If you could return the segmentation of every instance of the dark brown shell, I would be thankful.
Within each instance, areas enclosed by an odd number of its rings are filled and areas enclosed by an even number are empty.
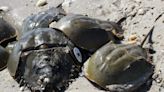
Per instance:
[[[50,23],[54,21],[57,21],[62,18],[65,14],[64,10],[60,8],[56,8],[52,7],[51,8],[45,11],[40,12],[36,14],[34,14],[30,16],[29,16],[23,21],[22,28],[22,33],[19,33],[23,35],[27,32],[30,31],[32,31],[33,29],[40,28],[48,28]]]
[[[48,28],[38,28],[37,29],[33,29],[33,30],[28,32],[24,35],[22,37],[16,44],[9,58],[8,63],[8,69],[10,73],[10,74],[20,85],[24,85],[28,84],[29,85],[31,90],[33,91],[38,90],[43,90],[46,92],[51,92],[53,91],[52,90],[56,90],[59,89],[64,86],[68,83],[70,78],[72,77],[71,74],[77,70],[73,71],[71,70],[77,66],[74,66],[74,60],[76,60],[77,59],[73,50],[75,49],[74,45],[60,30]],[[19,82],[24,81],[24,84]],[[50,89],[51,91],[46,91]],[[51,88],[46,88],[49,87]]]
[[[113,33],[113,30],[116,34],[119,30],[115,29],[116,25],[117,24],[113,24],[115,23],[105,21],[101,21],[97,19],[93,19],[86,16],[80,15],[66,15],[68,16],[64,17],[56,23],[55,27],[63,31],[76,45],[90,51],[95,51],[99,48],[106,43],[111,40],[115,42],[116,41],[115,36]],[[115,32],[114,30],[118,30],[116,31]]]
[[[75,63],[75,61],[79,61],[81,64],[83,60],[81,52],[80,51],[72,42],[63,32],[58,29],[53,29],[48,27],[49,23],[51,23],[54,19],[54,21],[63,16],[56,8],[50,8],[49,10],[41,12],[37,14],[32,15],[25,19],[22,25],[22,34],[20,38],[17,42],[10,56],[9,55],[8,65],[8,69],[10,73],[10,74],[20,85],[21,86],[27,86],[32,91],[41,91],[50,92],[63,89],[62,90],[66,87],[68,83],[70,78],[75,77],[70,74],[73,74],[78,71],[78,69],[74,70],[72,69],[76,68]],[[79,74],[75,74],[76,76]]]
[[[21,58],[20,54],[25,50],[26,51],[35,50],[35,48],[36,48],[43,44],[69,44],[73,45],[59,30],[54,31],[54,29],[44,28],[40,28],[36,29],[32,30],[34,31],[30,31],[24,35],[22,37],[17,43],[12,52],[9,58],[8,64],[8,68],[11,75],[11,76],[15,77],[16,73],[16,72],[18,68],[19,59]]]
[[[129,45],[121,44],[116,44],[108,43],[102,47],[95,52],[86,62],[84,65],[84,73],[86,77],[87,78],[91,81],[106,89],[113,91],[121,92],[123,91],[128,92],[135,89],[144,83],[150,76],[153,72],[153,68],[151,64],[146,61],[147,57],[147,54],[145,50],[140,46],[133,44]]]
[[[0,43],[1,43],[8,40],[12,39],[12,38],[16,37],[16,30],[8,23],[2,18],[0,18]]]
[[[0,62],[0,70],[4,69],[6,67],[8,58],[9,57],[9,53],[6,51],[4,47],[6,47],[6,46],[10,41],[12,39],[16,37],[16,32],[14,28],[2,18],[0,18],[0,46],[1,44],[0,49],[0,59],[1,57]]]

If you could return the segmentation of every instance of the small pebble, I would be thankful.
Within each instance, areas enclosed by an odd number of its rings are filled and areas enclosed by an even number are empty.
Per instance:
[[[128,39],[129,41],[133,41],[137,39],[137,36],[138,35],[135,34],[131,35]]]
[[[147,36],[145,35],[147,34],[142,34],[143,37]]]
[[[20,86],[20,91],[24,91],[25,87],[23,85],[21,88]]]
[[[161,83],[162,81],[162,79],[161,78],[157,78],[156,81],[157,83]]]
[[[5,6],[1,6],[0,9],[0,11],[4,11],[5,12],[9,11],[9,7]]]
[[[128,38],[128,42],[126,43],[131,44],[136,44],[138,40],[137,37],[137,35],[135,34],[134,34],[130,35],[130,37]]]
[[[50,79],[48,78],[44,78],[44,83],[49,83],[50,81]]]
[[[138,11],[138,15],[143,15],[147,12],[143,9],[139,9]]]
[[[47,4],[47,0],[38,0],[36,4],[37,7],[39,7],[43,6]]]

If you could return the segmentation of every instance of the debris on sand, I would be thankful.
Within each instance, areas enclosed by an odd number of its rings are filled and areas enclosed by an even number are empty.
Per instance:
[[[9,7],[5,6],[1,6],[0,9],[0,11],[6,12],[9,11]]]
[[[138,11],[138,15],[143,15],[147,12],[143,9],[139,9]]]
[[[132,44],[137,43],[138,39],[137,40],[137,35],[135,34],[134,34],[130,35],[130,37],[128,39],[128,44]]]
[[[38,0],[36,4],[37,7],[39,7],[43,6],[47,4],[47,0]]]

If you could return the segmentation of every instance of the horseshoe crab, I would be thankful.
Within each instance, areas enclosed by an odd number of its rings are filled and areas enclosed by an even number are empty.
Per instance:
[[[8,58],[9,57],[9,53],[8,53],[6,49],[5,51],[5,48],[9,42],[11,42],[14,38],[15,40],[16,34],[16,32],[14,28],[8,23],[2,18],[4,17],[1,17],[0,20],[0,59],[1,57],[0,62],[0,70],[4,69],[6,67]]]
[[[11,76],[19,83],[21,87],[28,87],[33,91],[50,92],[57,91],[61,91],[69,85],[67,85],[72,77],[77,77],[80,70],[81,66],[79,67],[75,62],[83,63],[85,55],[82,50],[83,49],[87,50],[90,52],[95,52],[86,62],[84,65],[84,71],[85,75],[88,79],[104,88],[110,89],[111,85],[116,88],[116,91],[118,91],[118,86],[121,89],[125,88],[126,89],[132,90],[131,84],[134,83],[135,87],[139,86],[140,82],[145,81],[151,74],[152,69],[151,65],[146,62],[147,55],[144,49],[137,45],[126,45],[122,44],[106,43],[111,40],[116,43],[118,39],[122,39],[122,31],[117,28],[115,24],[111,22],[102,21],[84,16],[78,15],[65,16],[62,10],[54,8],[49,9],[49,10],[30,16],[24,20],[22,30],[21,36],[14,48],[9,58],[7,66]],[[137,68],[136,72],[143,69],[147,69],[145,71],[141,71],[140,75],[133,76],[128,73],[134,70],[133,66],[140,61],[141,58],[144,61],[138,64],[143,68]],[[49,28],[49,24],[53,21],[57,21],[56,28]],[[117,57],[120,57],[123,56],[120,61]],[[124,80],[127,77],[131,77],[130,79]],[[135,63],[130,63],[131,60]],[[97,34],[93,34],[94,31]],[[120,73],[122,74],[120,78]],[[115,83],[117,85],[112,85]],[[117,80],[112,79],[116,78]],[[85,43],[83,39],[85,39]],[[122,84],[124,85],[122,88]],[[103,45],[105,46],[101,47]]]
[[[149,56],[147,51],[146,49],[142,47],[143,43],[143,41],[141,45],[133,44],[115,44],[111,42],[109,42],[96,51],[84,64],[84,73],[85,77],[93,83],[102,88],[109,91],[116,92],[129,92],[133,91],[140,86],[152,75],[153,71],[153,65],[147,60],[149,60]]]
[[[10,73],[11,76],[19,83],[21,87],[27,87],[31,89],[33,91],[41,91],[47,92],[60,91],[64,89],[67,85],[69,81],[71,78],[76,76],[76,72],[78,71],[78,67],[76,67],[74,62],[76,61],[81,62],[83,61],[82,54],[81,54],[79,49],[66,37],[64,33],[57,29],[48,28],[49,23],[53,21],[53,20],[57,20],[59,17],[63,15],[59,10],[55,8],[52,8],[46,11],[42,12],[41,12],[35,15],[30,16],[24,20],[22,30],[22,35],[21,37],[16,44],[9,58],[8,63],[8,69]]]
[[[123,31],[116,23],[112,22],[103,21],[96,19],[90,18],[86,16],[82,15],[72,14],[70,15],[68,15],[62,18],[56,23],[55,28],[57,28],[63,31],[76,45],[91,52],[94,52],[99,48],[109,41],[117,42],[118,40],[123,38]]]

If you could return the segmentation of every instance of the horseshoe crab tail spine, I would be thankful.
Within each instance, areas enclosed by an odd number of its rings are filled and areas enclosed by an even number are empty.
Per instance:
[[[154,25],[149,32],[147,34],[141,43],[141,47],[143,47],[144,44],[149,35],[153,32],[154,28]]]
[[[116,24],[121,25],[121,23],[127,19],[127,16],[126,16],[122,18],[117,21]]]

